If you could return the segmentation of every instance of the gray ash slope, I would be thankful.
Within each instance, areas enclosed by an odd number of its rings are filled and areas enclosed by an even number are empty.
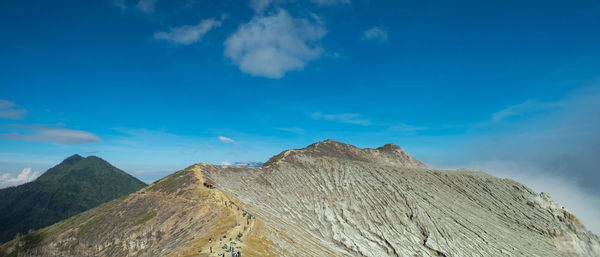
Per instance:
[[[600,239],[585,228],[577,218],[552,200],[548,194],[539,194],[513,180],[496,178],[480,171],[430,169],[395,145],[388,145],[375,149],[363,149],[326,139],[302,149],[285,151],[266,162],[262,168],[230,167],[203,165],[203,175],[216,183],[218,189],[233,196],[277,233],[267,234],[265,239],[277,244],[275,255],[320,256],[335,252],[345,256],[600,256]],[[317,243],[318,247],[303,247]]]

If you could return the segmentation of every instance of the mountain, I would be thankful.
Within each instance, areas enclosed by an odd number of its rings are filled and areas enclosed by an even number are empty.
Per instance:
[[[374,149],[362,149],[328,139],[301,149],[287,150],[273,157],[260,168],[196,164],[170,175],[131,195],[117,199],[53,225],[33,232],[0,246],[0,256],[215,256],[232,248],[246,256],[600,256],[600,239],[592,233],[572,214],[556,203],[545,193],[537,193],[513,180],[496,178],[480,171],[431,169],[408,154],[400,147],[390,144]]]
[[[31,229],[39,229],[109,201],[134,192],[147,185],[146,184],[117,168],[100,158],[93,156],[85,158],[78,155],[73,155],[47,171],[35,180],[25,184],[0,190],[0,240],[5,242],[14,238],[17,233],[24,234]]]
[[[251,167],[261,167],[264,163],[262,162],[252,161],[249,161],[245,162],[234,162],[230,165],[232,166],[236,166]]]

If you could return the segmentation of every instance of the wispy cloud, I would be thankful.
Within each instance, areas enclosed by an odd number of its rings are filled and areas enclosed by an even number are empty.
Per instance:
[[[315,3],[320,6],[328,6],[342,4],[350,4],[350,0],[310,0],[314,3]]]
[[[18,105],[11,101],[5,100],[1,100],[0,98],[0,118],[9,119],[22,119],[27,115],[28,111],[24,109],[19,107]]]
[[[337,122],[349,124],[360,125],[367,126],[372,124],[369,120],[361,118],[361,114],[352,113],[330,114],[323,114],[319,112],[316,112],[309,115],[312,119],[317,120],[324,120]]]
[[[499,122],[508,118],[512,117],[519,116],[541,112],[551,110],[564,105],[564,103],[560,102],[540,102],[529,100],[519,104],[508,107],[493,114],[492,119],[493,122]]]
[[[295,2],[295,0],[251,0],[250,5],[257,13],[261,13],[267,9],[271,6],[277,8],[284,4],[288,2]],[[320,7],[327,6],[333,6],[343,4],[350,4],[350,0],[312,0],[310,1]]]
[[[379,26],[375,26],[363,32],[363,34],[364,38],[381,42],[387,42],[389,41],[388,37],[388,33],[387,29],[384,28]]]
[[[170,42],[174,44],[187,45],[195,43],[201,40],[204,36],[207,33],[214,28],[220,26],[222,22],[212,19],[205,19],[198,24],[193,26],[187,25],[179,27],[171,28],[169,32],[158,32],[154,34],[154,38],[160,40],[165,40]]]
[[[135,6],[135,8],[141,12],[148,14],[151,14],[155,12],[155,10],[156,0],[140,0]]]
[[[7,173],[0,175],[0,188],[4,188],[7,187],[20,185],[35,180],[38,176],[39,178],[40,172],[38,171],[34,171],[33,172],[31,168],[25,168],[15,177],[13,174]]]
[[[130,10],[128,9],[133,9],[145,14],[153,14],[156,10],[156,4],[157,0],[140,0],[136,2],[132,2],[125,0],[114,0],[113,2],[114,6],[115,6],[123,11]]]
[[[68,144],[81,144],[99,142],[101,139],[92,133],[80,130],[52,127],[48,127],[36,125],[5,125],[3,130],[11,130],[14,132],[0,134],[0,137],[17,140],[32,141],[41,141]]]
[[[235,63],[242,72],[255,76],[271,78],[280,78],[290,71],[303,69],[308,62],[321,56],[323,50],[319,43],[326,33],[325,29],[316,18],[312,20],[292,18],[287,11],[280,9],[276,14],[269,16],[255,16],[250,22],[240,25],[237,31],[230,35],[224,43],[225,47],[224,55]]]
[[[271,0],[251,0],[250,2],[250,6],[257,12],[261,12],[274,2],[278,2],[279,1]]]
[[[418,126],[407,124],[397,124],[388,127],[388,131],[395,132],[413,132],[425,130],[430,128],[429,127],[423,126]]]
[[[233,143],[235,143],[235,140],[232,139],[227,137],[221,136],[219,136],[218,139],[222,142],[226,144]]]
[[[285,127],[281,128],[277,128],[277,130],[279,130],[296,134],[301,134],[305,132],[305,130],[301,128],[295,127]]]

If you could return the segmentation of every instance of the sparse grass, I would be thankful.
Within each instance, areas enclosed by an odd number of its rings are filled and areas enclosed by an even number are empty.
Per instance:
[[[155,217],[158,214],[154,211],[152,211],[150,212],[145,214],[137,220],[136,219],[135,223],[132,225],[135,226],[142,224],[151,219]]]
[[[81,230],[81,234],[84,235],[88,233],[92,230],[96,228],[104,221],[105,217],[104,216],[100,216],[92,219],[82,226]]]
[[[191,171],[189,170],[181,170],[163,179],[152,184],[148,189],[150,190],[154,190],[164,192],[168,194],[174,193],[177,189],[177,185],[182,184],[178,180],[178,178],[189,173]]]
[[[31,248],[40,242],[44,239],[44,233],[38,232],[37,231],[26,235],[23,239],[25,242],[24,248]]]

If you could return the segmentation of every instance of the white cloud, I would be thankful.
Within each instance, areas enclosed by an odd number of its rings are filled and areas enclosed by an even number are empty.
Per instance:
[[[560,102],[538,102],[529,100],[520,104],[514,105],[494,113],[492,117],[492,121],[499,122],[507,118],[540,112],[550,110],[559,107],[563,106],[564,104]]]
[[[388,42],[388,33],[386,29],[382,27],[378,26],[375,26],[363,32],[363,36],[367,39],[374,40],[382,42]]]
[[[155,8],[156,0],[140,0],[135,6],[135,8],[141,12],[148,14],[154,13],[155,12]]]
[[[223,166],[231,166],[232,164],[230,162],[222,161],[221,164]]]
[[[319,112],[316,112],[309,115],[312,119],[319,120],[323,120],[339,122],[349,124],[351,124],[367,126],[372,124],[369,120],[363,119],[362,119],[360,114],[351,113],[333,114],[323,114]]]
[[[227,144],[232,143],[233,143],[236,141],[232,139],[227,137],[221,136],[219,136],[218,139],[222,142]]]
[[[169,32],[158,32],[154,34],[154,38],[160,40],[165,40],[170,42],[174,44],[178,44],[187,45],[195,43],[202,39],[205,34],[215,27],[219,27],[222,23],[213,19],[207,19],[202,21],[198,24],[193,26],[187,25],[179,27],[171,28]]]
[[[0,137],[11,139],[29,141],[41,141],[68,144],[78,144],[99,142],[101,139],[92,133],[84,131],[63,128],[47,127],[32,125],[16,125],[14,126],[8,126],[8,128],[12,128],[17,130],[17,132],[0,134]]]
[[[238,65],[241,71],[252,75],[270,78],[282,78],[286,72],[294,70],[302,70],[308,62],[317,58],[322,54],[323,50],[319,43],[326,33],[325,29],[319,21],[311,21],[307,19],[296,19],[290,16],[287,11],[280,9],[277,13],[271,16],[256,16],[249,22],[241,25],[236,32],[229,36],[224,44],[225,48],[224,55]]]
[[[26,168],[21,171],[22,172],[15,177],[14,178],[13,174],[7,173],[2,174],[0,177],[0,188],[10,187],[11,186],[15,186],[29,182],[30,182],[36,179],[40,174],[38,171],[33,172],[31,168]]]
[[[0,118],[11,119],[23,119],[24,117],[28,112],[28,111],[19,107],[18,105],[11,101],[5,100],[1,100],[0,98]]]

